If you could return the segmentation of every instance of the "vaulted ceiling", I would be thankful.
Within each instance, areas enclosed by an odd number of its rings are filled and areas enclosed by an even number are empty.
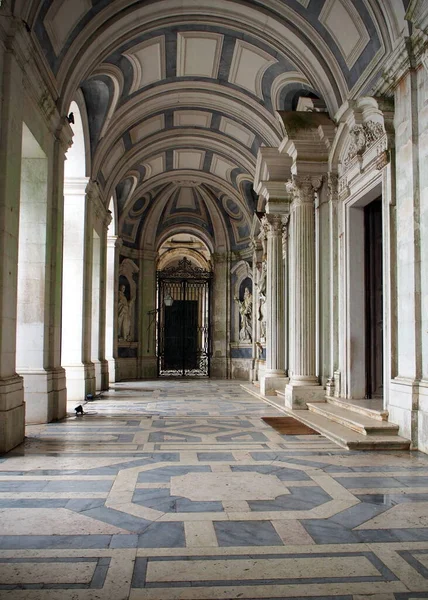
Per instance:
[[[163,205],[162,223],[155,227],[184,226],[184,220],[215,234],[217,218],[224,218],[230,249],[241,249],[247,244],[255,198],[252,187],[259,146],[278,146],[282,132],[277,110],[294,110],[300,96],[311,96],[333,116],[344,100],[369,92],[381,75],[383,62],[405,25],[405,3],[400,0],[122,0],[17,0],[16,4],[41,49],[47,66],[53,74],[61,112],[66,115],[72,100],[77,100],[83,114],[91,152],[86,174],[99,182],[106,199],[114,195],[121,235],[129,246],[141,245],[139,239],[149,220],[153,206]]]

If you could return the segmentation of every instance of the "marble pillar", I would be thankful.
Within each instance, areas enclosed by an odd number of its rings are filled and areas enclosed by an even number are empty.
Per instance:
[[[109,383],[116,382],[117,333],[116,335],[116,323],[115,316],[117,312],[117,295],[116,291],[117,287],[119,262],[119,251],[123,241],[115,235],[108,235],[107,240],[106,261],[107,265],[106,286],[106,333],[105,337],[106,357],[108,364]]]
[[[230,370],[229,358],[230,338],[230,257],[228,253],[213,254],[214,270],[214,275],[212,293],[212,342],[211,371],[210,370],[211,377],[218,378],[225,378],[229,376]]]
[[[330,333],[329,337],[330,349],[330,377],[326,383],[327,395],[333,396],[340,393],[340,387],[337,375],[339,364],[339,237],[338,214],[338,179],[337,175],[333,173],[328,173],[328,200],[329,222],[329,275]]]
[[[270,214],[263,217],[262,224],[267,236],[267,283],[266,312],[267,316],[266,329],[266,367],[265,372],[260,381],[260,390],[263,395],[271,394],[279,387],[283,388],[285,383],[285,348],[284,344],[285,334],[284,289],[284,273],[282,251],[283,216],[279,214]]]
[[[306,401],[323,400],[325,392],[319,384],[316,368],[316,297],[315,222],[314,193],[320,187],[322,179],[314,177],[301,177],[293,176],[294,196],[291,207],[290,230],[291,257],[292,267],[292,282],[290,291],[292,296],[290,324],[292,351],[292,362],[290,372],[290,380],[285,389],[286,405],[291,408],[306,408]]]
[[[88,178],[66,178],[64,186],[64,224],[63,277],[63,312],[62,335],[62,364],[66,371],[67,387],[67,396],[69,400],[81,401],[85,398],[87,393],[95,393],[90,356],[84,356],[83,348],[84,344],[84,300],[87,294],[82,292],[84,281],[85,244],[85,220],[87,212],[86,187],[88,183]]]
[[[0,128],[1,134],[0,155],[0,250],[2,258],[0,262],[0,303],[1,309],[0,320],[0,454],[9,450],[24,441],[25,413],[23,378],[17,374],[15,365],[16,353],[17,278],[20,182],[22,135],[22,74],[15,56],[10,50],[3,54],[2,104],[0,114],[1,121]]]
[[[289,366],[289,216],[283,217],[282,240],[283,277],[283,285],[284,293],[283,297],[284,307],[284,369],[286,376],[288,376]]]
[[[140,260],[140,267],[141,281],[139,298],[140,300],[140,319],[141,327],[139,335],[139,377],[146,378],[152,378],[157,376],[156,327],[156,293],[157,289],[156,274],[157,253],[147,250],[143,250],[143,256]]]
[[[100,304],[100,308],[99,349],[99,358],[101,369],[101,390],[109,390],[109,367],[107,357],[107,346],[106,342],[107,324],[106,320],[107,304],[107,240],[108,224],[104,221],[101,228],[100,249],[100,296],[99,300]]]

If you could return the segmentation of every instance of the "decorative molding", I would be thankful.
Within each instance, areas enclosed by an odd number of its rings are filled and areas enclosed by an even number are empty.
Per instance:
[[[378,157],[376,160],[376,169],[379,171],[383,169],[385,167],[390,163],[390,151],[388,150],[383,150],[383,151],[379,153]]]
[[[385,130],[382,124],[370,120],[365,123],[360,125],[356,125],[351,129],[350,134],[353,138],[344,161],[344,166],[347,167],[357,156],[361,156],[380,138],[385,135]]]
[[[90,180],[87,185],[86,190],[86,196],[91,208],[92,215],[95,222],[100,223],[104,229],[107,229],[110,224],[112,220],[112,216],[110,211],[106,209],[102,201],[98,183],[94,180]]]
[[[171,266],[161,271],[158,271],[157,275],[158,279],[211,279],[213,275],[213,272],[194,265],[184,256],[183,259],[179,261],[177,266]]]

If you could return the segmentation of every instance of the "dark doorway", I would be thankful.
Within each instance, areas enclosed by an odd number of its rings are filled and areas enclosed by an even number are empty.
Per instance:
[[[365,248],[365,303],[366,325],[366,398],[383,398],[383,276],[382,257],[383,251],[382,228],[382,199],[377,199],[366,206],[364,210]]]
[[[158,272],[158,319],[157,326],[158,376],[209,376],[211,348],[210,335],[210,300],[212,273],[195,266],[184,257],[177,265]]]
[[[198,302],[195,300],[175,300],[172,306],[165,306],[164,343],[164,369],[168,371],[173,370],[179,371],[184,367],[185,370],[193,370],[197,368],[198,326]]]

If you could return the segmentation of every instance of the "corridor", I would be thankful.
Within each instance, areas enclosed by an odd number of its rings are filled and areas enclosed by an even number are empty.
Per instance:
[[[299,435],[278,433],[261,418],[285,415],[245,392],[237,382],[222,380],[158,380],[118,383],[107,393],[84,406],[84,416],[74,416],[74,404],[68,404],[68,418],[58,423],[27,427],[25,443],[0,459],[0,598],[6,600],[82,600],[263,599],[408,600],[428,597],[428,456],[417,452],[348,452],[318,434]]]

